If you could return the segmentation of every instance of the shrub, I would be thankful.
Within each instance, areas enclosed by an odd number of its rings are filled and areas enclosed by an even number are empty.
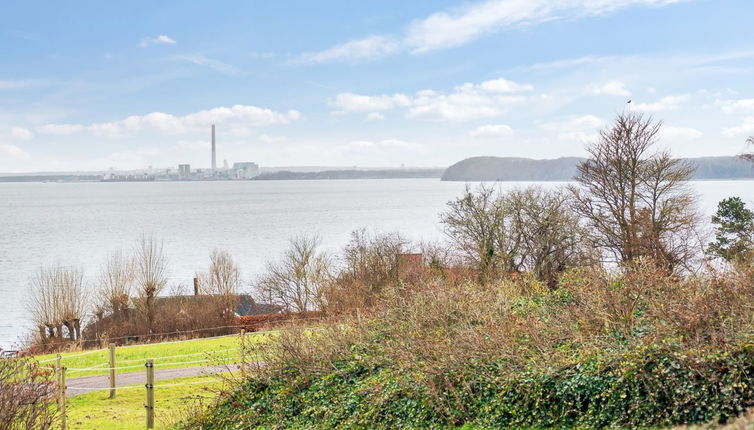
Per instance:
[[[43,430],[52,428],[57,422],[56,409],[51,406],[56,398],[56,385],[53,380],[53,372],[48,369],[40,369],[35,361],[25,358],[11,358],[9,359],[0,359],[0,428],[8,430]]]

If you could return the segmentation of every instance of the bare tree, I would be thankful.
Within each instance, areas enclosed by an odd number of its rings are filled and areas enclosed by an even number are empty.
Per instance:
[[[583,226],[580,218],[571,208],[571,195],[563,190],[546,190],[541,187],[529,187],[524,189],[514,190],[501,196],[504,206],[508,207],[511,235],[517,237],[520,243],[518,251],[519,255],[516,260],[520,262],[519,268],[531,271],[540,280],[546,283],[552,288],[557,286],[559,275],[568,268],[591,265],[596,259],[591,244],[591,236],[587,228]]]
[[[233,316],[236,307],[238,303],[238,297],[241,280],[241,274],[240,270],[230,254],[226,251],[220,250],[214,250],[210,255],[211,262],[207,273],[198,276],[201,281],[200,285],[204,293],[211,295],[215,299],[220,315],[225,318]]]
[[[359,308],[365,308],[374,305],[386,288],[399,285],[401,281],[401,265],[400,256],[407,251],[408,241],[396,233],[369,234],[364,228],[351,232],[351,238],[343,252],[343,260],[344,266],[334,281],[323,291],[323,297],[326,303],[331,309],[342,311]]]
[[[133,288],[134,274],[134,265],[132,260],[126,257],[123,253],[119,251],[111,255],[107,260],[100,274],[99,281],[99,307],[103,309],[114,317],[127,318],[129,305]]]
[[[740,157],[748,161],[754,162],[754,152],[744,152]],[[749,136],[746,141],[747,145],[749,145],[754,146],[754,136]]]
[[[475,192],[468,185],[463,196],[448,203],[448,210],[441,215],[441,222],[444,226],[445,232],[459,251],[463,254],[467,261],[479,270],[481,281],[488,280],[500,272],[510,272],[517,271],[518,265],[514,257],[517,253],[519,243],[516,237],[509,235],[506,224],[507,208],[502,205],[494,188],[481,183]]]
[[[504,273],[520,273],[528,270],[552,287],[556,286],[559,276],[566,268],[591,264],[590,235],[578,216],[572,212],[570,195],[562,190],[546,190],[541,187],[533,187],[513,190],[505,193],[495,192],[491,187],[481,186],[475,193],[468,190],[463,197],[449,204],[450,209],[443,215],[443,222],[446,226],[446,232],[457,246],[480,271],[483,280]]]
[[[154,329],[153,325],[155,318],[155,299],[164,288],[168,280],[168,262],[163,250],[163,243],[150,236],[144,236],[138,242],[135,249],[134,268],[134,275],[138,306],[146,320],[147,326],[150,332]]]
[[[38,363],[30,359],[21,357],[22,358],[0,359],[0,428],[7,430],[23,430],[38,429],[43,430],[57,428],[58,415],[57,410],[52,404],[56,398],[57,385],[52,379],[53,371],[49,369],[40,369]]]
[[[265,300],[283,306],[287,310],[295,312],[313,311],[319,307],[321,289],[330,279],[329,267],[330,263],[329,257],[318,250],[321,240],[316,236],[298,236],[290,241],[290,247],[285,253],[282,259],[268,263],[266,273],[257,284],[257,290]]]
[[[49,338],[62,339],[65,326],[69,341],[74,341],[81,338],[81,322],[85,315],[88,298],[83,279],[83,272],[78,269],[58,265],[51,267],[41,267],[30,282],[31,288],[31,294],[28,307],[37,326],[43,343]]]
[[[686,186],[693,173],[693,168],[684,162],[671,158],[667,152],[653,152],[662,123],[637,113],[619,114],[613,125],[601,132],[599,140],[587,148],[591,158],[579,164],[576,179],[580,186],[571,188],[576,202],[574,206],[577,212],[587,219],[596,233],[599,246],[621,263],[628,263],[643,257],[650,257],[672,270],[693,252],[692,247],[696,244],[687,241],[694,230],[697,219],[694,206],[695,198]]]
[[[44,343],[49,339],[62,337],[62,325],[59,326],[60,317],[57,313],[56,303],[58,299],[59,291],[48,275],[48,269],[44,267],[40,267],[35,276],[30,279],[30,294],[27,308],[33,320],[39,331],[40,340]]]

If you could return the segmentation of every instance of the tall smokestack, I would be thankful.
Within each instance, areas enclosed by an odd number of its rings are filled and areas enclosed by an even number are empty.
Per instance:
[[[217,168],[216,159],[216,153],[215,132],[215,126],[214,123],[211,127],[211,140],[212,160],[212,164],[211,168],[213,173],[215,172]]]

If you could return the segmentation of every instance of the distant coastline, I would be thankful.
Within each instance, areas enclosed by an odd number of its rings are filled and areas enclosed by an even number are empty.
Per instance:
[[[441,178],[446,169],[440,168],[431,168],[425,169],[415,168],[405,169],[367,170],[330,170],[314,172],[303,172],[283,171],[264,173],[251,179],[252,180],[321,180],[344,179],[389,179],[412,178]]]
[[[481,181],[572,181],[577,171],[577,165],[586,159],[577,157],[566,157],[554,159],[538,159],[507,157],[496,157],[486,156],[468,158],[458,162],[447,168],[440,179],[444,181],[476,182]],[[702,157],[685,159],[694,165],[696,169],[693,180],[715,180],[754,179],[754,164],[733,156],[723,156],[721,157]]]
[[[208,178],[203,180],[215,181],[234,180],[270,181],[268,180],[315,180],[436,178],[445,181],[471,182],[490,181],[529,181],[544,182],[548,181],[561,182],[574,180],[577,166],[585,158],[575,157],[565,157],[553,159],[538,159],[511,157],[480,156],[464,159],[446,168],[439,167],[429,168],[416,167],[392,168],[295,167],[277,168],[268,168],[260,174],[251,178],[237,179]],[[696,168],[693,180],[754,180],[754,164],[733,156],[687,158]],[[11,182],[103,182],[103,175],[98,172],[42,172],[23,174],[0,174],[0,183]],[[147,181],[142,180],[138,182],[191,181],[200,179],[159,179]],[[105,180],[104,182],[137,182],[136,180]],[[141,177],[148,173],[135,171],[134,177]]]

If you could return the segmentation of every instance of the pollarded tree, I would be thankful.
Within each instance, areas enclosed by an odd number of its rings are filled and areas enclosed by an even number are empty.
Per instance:
[[[88,297],[84,284],[83,272],[78,269],[59,265],[48,267],[41,267],[30,281],[31,291],[28,308],[39,330],[43,343],[49,338],[63,339],[65,326],[68,339],[74,341],[81,338],[81,321],[85,316]]]
[[[153,325],[155,318],[155,304],[156,298],[166,285],[168,280],[168,261],[163,249],[163,243],[150,236],[144,236],[137,242],[134,259],[134,280],[137,297],[137,306],[146,320],[147,328],[150,332],[154,329]]]
[[[712,222],[715,226],[715,240],[709,244],[707,250],[708,254],[719,257],[729,262],[739,262],[749,257],[754,247],[754,212],[746,207],[745,203],[738,197],[730,197],[719,202],[717,212],[712,218]]]
[[[134,263],[121,252],[116,252],[109,256],[100,274],[99,281],[98,297],[99,301],[98,308],[103,310],[113,316],[120,318],[127,318],[129,305],[133,288],[134,274]]]
[[[222,250],[214,250],[210,255],[210,265],[207,273],[199,275],[201,288],[204,293],[212,296],[217,307],[220,317],[225,318],[232,318],[239,300],[239,290],[241,282],[241,273],[238,266],[229,252]]]
[[[626,113],[618,115],[612,126],[601,131],[599,140],[587,148],[591,157],[579,164],[576,179],[578,186],[572,188],[577,213],[587,219],[596,234],[597,244],[617,262],[629,264],[640,258],[650,258],[671,271],[686,264],[691,255],[695,255],[699,244],[695,234],[699,220],[695,206],[695,197],[688,187],[694,169],[685,162],[671,157],[669,153],[655,150],[662,123],[638,113]]]

